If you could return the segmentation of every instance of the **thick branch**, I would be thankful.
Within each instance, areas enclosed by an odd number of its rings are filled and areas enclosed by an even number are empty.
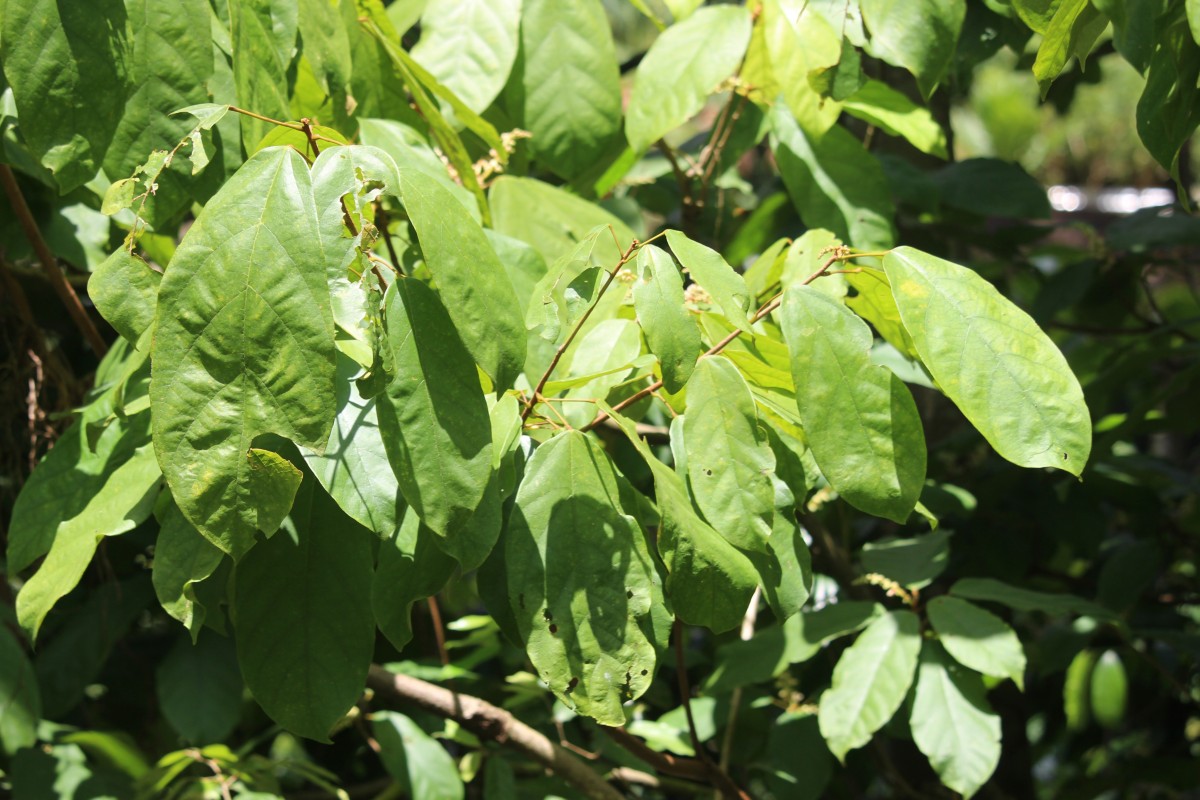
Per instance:
[[[0,163],[0,181],[3,185],[11,206],[26,237],[32,246],[42,266],[76,326],[98,356],[102,358],[108,351],[107,345],[85,310],[77,295],[59,267],[56,259],[44,240],[21,191],[14,174],[8,165]]]
[[[611,786],[596,772],[566,750],[539,732],[514,717],[511,713],[474,696],[460,694],[413,677],[392,673],[373,663],[370,668],[367,684],[384,702],[411,704],[448,719],[452,719],[482,739],[490,739],[520,751],[538,761],[587,796],[596,800],[621,800],[621,794]]]

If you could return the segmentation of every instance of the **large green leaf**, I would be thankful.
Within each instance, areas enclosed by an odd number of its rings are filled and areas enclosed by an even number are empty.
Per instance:
[[[641,626],[651,610],[654,567],[639,526],[621,507],[616,474],[606,453],[587,435],[569,431],[538,447],[529,463],[505,532],[509,599],[529,655],[540,677],[565,704],[605,725],[623,725],[625,718],[622,703],[640,696],[649,687],[655,664],[655,647]]]
[[[522,11],[520,73],[510,84],[509,108],[524,129],[533,134],[529,144],[536,158],[554,172],[569,179],[593,169],[621,130],[621,85],[614,44],[603,4],[598,0],[525,0]]]
[[[980,601],[997,602],[1019,611],[1039,611],[1054,615],[1079,614],[1102,620],[1115,620],[1116,616],[1109,610],[1097,604],[1070,594],[1044,592],[1018,587],[990,578],[964,578],[956,582],[951,588],[951,593],[958,597]]]
[[[296,5],[282,0],[228,0],[231,22],[232,64],[239,106],[271,118],[285,120],[290,116],[288,73],[298,25]],[[240,119],[243,140],[248,153],[253,153],[262,139],[275,128],[271,123],[243,115]]]
[[[904,523],[918,501],[925,477],[926,449],[921,421],[914,402],[905,385],[888,370],[873,363],[870,358],[871,334],[867,326],[841,303],[809,286],[796,286],[786,291],[782,308],[782,329],[791,354],[792,375],[796,386],[796,402],[807,440],[818,465],[832,487],[853,505],[869,513]]]
[[[409,509],[398,529],[380,547],[378,563],[372,585],[372,605],[377,626],[397,650],[402,651],[413,635],[411,619],[412,608],[415,603],[439,592],[457,569],[458,563],[435,544],[436,534],[422,525],[416,513]]]
[[[305,449],[305,460],[319,482],[345,512],[359,523],[381,535],[388,536],[398,527],[404,510],[404,500],[388,460],[377,419],[376,398],[364,399],[354,379],[359,367],[345,355],[339,355],[336,387],[338,409],[325,451],[319,454]]]
[[[646,461],[654,477],[657,507],[662,517],[657,546],[668,572],[666,591],[676,615],[689,624],[702,625],[716,632],[727,631],[739,625],[759,579],[754,564],[700,518],[694,510],[681,476],[654,456],[628,419],[609,413]]]
[[[0,630],[0,750],[10,757],[20,749],[33,746],[37,739],[37,727],[41,714],[41,698],[33,669],[20,643],[8,630]]]
[[[293,733],[326,742],[331,727],[360,697],[374,648],[374,628],[371,603],[372,535],[344,514],[310,475],[305,477],[286,527],[248,553],[235,568],[232,608],[239,663],[248,689],[270,717]]]
[[[463,782],[454,760],[440,743],[428,734],[410,718],[397,712],[383,711],[371,714],[372,730],[379,747],[379,757],[388,771],[414,800],[461,800],[464,795]]]
[[[943,529],[910,538],[888,537],[865,544],[861,550],[860,557],[864,571],[881,574],[907,587],[921,589],[928,585],[945,570],[949,562],[949,550],[948,541],[951,534]]]
[[[696,504],[710,525],[734,545],[745,551],[768,552],[767,541],[771,535],[775,504],[775,492],[772,480],[776,461],[764,433],[759,427],[753,398],[746,383],[732,362],[718,356],[700,358],[687,385],[687,409],[683,424],[684,437],[690,445],[686,468],[689,482]]]
[[[1055,11],[1044,31],[1033,67],[1033,73],[1038,82],[1043,99],[1048,92],[1050,85],[1073,57],[1084,59],[1108,24],[1108,19],[1088,0],[1063,0],[1056,5]]]
[[[884,264],[900,314],[929,373],[1003,458],[1025,467],[1054,467],[1079,476],[1091,450],[1091,422],[1080,386],[1061,352],[1026,313],[1014,305],[974,271],[908,247],[899,248],[886,255]]]
[[[823,97],[814,82],[821,74],[837,66],[842,56],[841,40],[837,30],[818,11],[814,4],[800,0],[767,0],[763,4],[760,25],[772,72],[787,107],[806,131],[820,135],[834,124],[841,109],[840,104],[831,98]]]
[[[412,56],[475,112],[481,112],[489,106],[504,86],[517,54],[519,25],[521,21],[521,0],[440,0],[427,5],[421,17],[421,39],[412,50]]]
[[[820,697],[819,714],[820,731],[834,755],[843,762],[847,752],[867,744],[875,732],[891,719],[902,703],[912,683],[921,647],[920,622],[916,615],[907,611],[893,611],[875,620],[841,656],[833,671],[831,687]]]
[[[651,352],[659,358],[664,384],[668,392],[675,393],[683,388],[695,367],[697,355],[701,352],[702,344],[699,330],[684,304],[684,290],[682,277],[674,262],[666,252],[652,244],[639,250],[637,262],[639,277],[633,288],[633,296],[636,313]]]
[[[453,195],[435,180],[420,172],[406,172],[401,179],[401,195],[407,214],[415,229],[426,264],[433,275],[440,296],[466,348],[499,388],[508,388],[522,369],[526,352],[525,327],[521,308],[507,274],[481,228],[467,213]]]
[[[1146,72],[1146,85],[1137,107],[1137,127],[1140,138],[1158,162],[1179,181],[1179,160],[1181,149],[1190,138],[1200,122],[1200,46],[1191,31],[1180,23],[1167,28],[1158,38]],[[1189,7],[1190,20],[1200,18],[1200,14]]]
[[[434,291],[414,279],[395,280],[388,291],[386,301],[388,332],[395,361],[395,378],[379,398],[377,412],[387,454],[406,501],[435,533],[446,538],[460,536],[469,526],[484,495],[491,471],[492,449],[490,421],[476,367],[458,336],[451,318]]]
[[[1001,719],[993,713],[986,699],[982,679],[951,661],[937,644],[928,641],[922,649],[917,681],[909,723],[914,743],[925,754],[934,770],[945,785],[969,798],[977,792],[994,772],[1001,754]]]
[[[249,450],[257,437],[275,432],[311,449],[322,449],[335,414],[333,322],[327,281],[326,244],[322,240],[307,166],[295,150],[271,147],[250,158],[207,205],[181,243],[163,278],[157,310],[151,388],[155,445],[163,471],[184,516],[221,549],[239,558],[253,545],[259,508],[251,488]]]
[[[612,268],[635,237],[634,232],[617,217],[605,209],[565,190],[531,178],[500,176],[488,191],[495,230],[531,245],[541,254],[548,264],[553,264],[561,257],[567,254],[597,226],[612,226],[614,236],[606,234],[597,242],[595,257],[601,264]]]
[[[880,81],[868,80],[859,90],[843,102],[844,109],[850,114],[871,124],[892,135],[903,137],[915,147],[923,152],[943,158],[948,158],[946,135],[928,109],[915,103],[902,93]]]
[[[195,585],[214,574],[224,556],[222,552],[192,526],[183,516],[173,501],[167,507],[161,516],[159,533],[155,545],[152,576],[154,588],[159,601],[168,614],[186,626],[195,640],[205,620],[207,610],[197,597]]]
[[[749,311],[754,299],[743,278],[714,250],[692,240],[677,230],[668,230],[666,238],[673,252],[694,281],[707,291],[726,317],[743,331],[750,330]]]
[[[240,720],[243,701],[243,685],[233,641],[209,630],[194,643],[186,636],[179,636],[174,645],[155,670],[155,687],[162,715],[183,739],[197,745],[224,741]]]
[[[871,324],[880,337],[906,356],[915,360],[919,358],[911,337],[903,324],[886,275],[882,270],[863,266],[862,272],[845,276],[848,284],[856,290],[854,297],[848,297],[845,302],[854,312]]]
[[[158,290],[162,275],[153,269],[143,260],[122,247],[115,252],[94,270],[88,281],[88,295],[98,310],[115,329],[133,343],[137,343],[144,332],[150,328],[153,322]]]
[[[803,131],[785,107],[777,103],[771,112],[772,144],[782,178],[797,211],[808,228],[828,228],[840,238],[861,249],[885,249],[895,242],[892,221],[894,210],[889,187],[880,164],[848,130],[836,125],[819,137],[813,137]]]
[[[860,0],[863,21],[870,32],[870,50],[878,57],[894,65],[905,68],[915,76],[922,95],[928,100],[950,66],[966,13],[967,0]]]
[[[928,618],[942,645],[956,661],[978,672],[998,678],[1010,678],[1023,690],[1026,660],[1023,648],[1013,629],[1001,619],[971,603],[953,596],[941,596],[930,601],[927,607]]]
[[[68,192],[94,178],[124,113],[127,83],[124,76],[124,43],[114,33],[127,30],[127,11],[122,0],[102,0],[80,3],[65,3],[54,0],[6,0],[0,22],[0,57],[20,115],[20,132],[30,151],[52,172],[61,192]]]
[[[752,25],[749,11],[745,8],[724,5],[704,8],[669,28],[656,40],[639,65],[627,112],[626,133],[632,148],[639,152],[646,150],[664,135],[681,125],[701,110],[710,94],[738,68],[749,43]]]
[[[392,158],[401,171],[419,171],[432,178],[449,190],[471,215],[473,219],[479,220],[479,207],[470,191],[452,179],[444,164],[423,134],[403,123],[389,119],[364,118],[359,120],[359,140],[362,144],[376,147],[385,152]]]
[[[89,564],[101,539],[131,530],[150,515],[159,491],[162,475],[152,449],[148,444],[137,449],[129,458],[112,472],[76,516],[65,520],[58,526],[48,553],[38,570],[21,588],[16,601],[16,611],[19,622],[32,640],[36,638],[45,616],[56,603],[76,586]]]

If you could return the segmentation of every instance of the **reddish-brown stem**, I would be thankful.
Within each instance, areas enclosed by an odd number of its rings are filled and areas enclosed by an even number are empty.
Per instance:
[[[24,233],[34,250],[53,287],[66,308],[73,321],[98,356],[102,358],[107,352],[108,346],[88,315],[77,295],[59,267],[56,259],[43,238],[10,167],[6,164],[0,164],[0,179],[11,206]]]
[[[449,665],[449,658],[446,646],[444,627],[440,612],[440,608],[435,596],[429,596],[427,600],[428,607],[437,647],[440,661],[444,668]]]

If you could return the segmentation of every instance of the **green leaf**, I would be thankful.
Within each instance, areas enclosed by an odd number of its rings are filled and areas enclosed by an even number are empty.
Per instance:
[[[1,630],[0,635],[0,750],[10,757],[20,749],[34,746],[37,740],[37,726],[42,714],[40,693],[33,669],[19,641],[8,630]]]
[[[470,191],[452,179],[445,165],[423,135],[416,130],[400,122],[388,119],[363,118],[359,120],[359,140],[362,144],[376,147],[387,153],[391,157],[402,172],[418,171],[435,180],[453,194],[474,219],[479,220],[479,206]]]
[[[813,581],[811,555],[795,519],[795,497],[784,482],[774,476],[775,510],[771,534],[768,543],[770,551],[767,555],[753,552],[748,554],[759,573],[759,583],[764,596],[777,619],[785,620],[798,613],[810,597]]]
[[[53,173],[60,192],[68,192],[91,180],[99,168],[124,112],[127,86],[123,73],[125,54],[124,43],[113,34],[126,29],[127,13],[122,0],[64,4],[53,0],[6,0],[0,25],[0,58],[20,116],[20,132],[31,153]]]
[[[1111,729],[1119,728],[1125,717],[1128,694],[1128,680],[1124,666],[1118,653],[1113,650],[1106,650],[1096,661],[1091,673],[1089,685],[1089,694],[1092,717],[1101,728]]]
[[[1089,0],[1062,0],[1058,5],[1044,32],[1033,67],[1033,73],[1038,82],[1043,100],[1047,95],[1050,85],[1065,67],[1072,56],[1084,60],[1099,36],[1107,28],[1108,20]]]
[[[875,126],[891,135],[903,137],[920,151],[945,159],[948,155],[945,133],[927,108],[916,104],[903,94],[880,81],[868,80],[860,89],[842,103],[846,112]]]
[[[617,217],[605,209],[565,190],[530,178],[500,176],[488,191],[495,230],[529,244],[541,254],[548,264],[553,264],[561,257],[569,253],[598,226],[612,226],[613,235],[606,234],[598,240],[595,256],[599,263],[609,267],[614,266],[635,237],[634,232]]]
[[[820,134],[833,126],[841,109],[839,102],[822,96],[822,78],[837,67],[842,57],[842,48],[839,34],[813,4],[799,0],[767,0],[762,7],[761,25],[771,69],[782,93],[787,108],[795,117],[801,127],[813,134]]]
[[[490,420],[475,365],[459,338],[449,315],[434,291],[412,278],[394,281],[385,298],[389,338],[396,366],[396,377],[379,398],[377,412],[387,454],[404,497],[426,525],[443,538],[463,535],[484,495],[491,471],[492,449]]]
[[[1194,41],[1200,45],[1200,0],[1186,0],[1186,13],[1188,22]]]
[[[509,599],[529,655],[538,674],[565,705],[606,725],[624,725],[623,703],[638,697],[650,686],[656,660],[654,643],[642,629],[651,611],[654,567],[639,525],[621,507],[616,474],[606,453],[588,436],[572,431],[555,437],[536,450],[526,469],[505,533]]]
[[[1092,671],[1098,655],[1094,650],[1086,649],[1077,653],[1067,667],[1063,688],[1063,709],[1067,730],[1077,732],[1085,730],[1091,721],[1090,692],[1090,683]]]
[[[383,536],[390,536],[399,526],[405,505],[398,483],[389,463],[377,419],[376,398],[363,399],[354,378],[359,366],[345,356],[338,355],[337,394],[337,414],[324,452],[320,454],[305,449],[304,456],[310,470],[345,513],[365,527]]]
[[[185,741],[199,745],[224,741],[240,720],[242,707],[243,685],[233,641],[208,631],[194,643],[186,636],[180,636],[165,658],[160,662],[155,672],[156,693],[163,717]]]
[[[801,129],[785,108],[778,104],[771,111],[772,145],[784,183],[800,217],[809,228],[826,228],[854,246],[864,250],[885,249],[893,244],[895,236],[892,225],[894,211],[886,178],[879,163],[848,130],[835,125],[818,138],[812,137]]]
[[[1051,218],[1051,208],[1044,187],[1018,164],[991,158],[970,158],[947,165],[932,177],[943,205],[987,217],[1002,217],[1021,220]],[[980,186],[988,186],[988,192],[979,191]]]
[[[920,622],[916,615],[907,611],[892,611],[872,622],[853,644],[841,655],[833,671],[832,685],[819,699],[819,724],[821,733],[833,754],[843,763],[847,752],[867,744],[875,732],[891,719],[902,703],[912,683],[921,647]]]
[[[927,606],[928,617],[944,648],[958,662],[978,672],[998,678],[1011,678],[1018,687],[1023,690],[1026,659],[1021,643],[1010,626],[1001,619],[971,603],[952,596],[941,596],[930,601]]]
[[[949,561],[949,531],[936,531],[931,533],[909,538],[890,537],[865,544],[860,554],[864,572],[881,574],[905,586],[916,589],[924,588],[944,571]]]
[[[892,64],[906,69],[916,77],[919,89],[926,100],[930,97],[951,64],[966,12],[966,0],[860,0],[863,21],[870,32],[870,50],[878,57]]]
[[[522,10],[520,72],[511,83],[508,106],[521,127],[533,134],[529,144],[536,159],[561,177],[572,179],[591,170],[606,154],[621,128],[621,85],[615,49],[603,4],[598,0],[525,0]]]
[[[1025,312],[1014,305],[974,271],[904,246],[886,255],[884,264],[900,314],[926,367],[944,392],[1004,458],[1025,467],[1054,467],[1079,476],[1091,450],[1091,420],[1078,382],[1060,351]]]
[[[262,150],[247,162],[208,203],[180,245],[162,280],[156,317],[151,393],[155,445],[167,480],[184,516],[217,546],[239,559],[253,545],[258,513],[251,492],[249,451],[256,437],[275,432],[311,449],[322,449],[335,414],[333,322],[329,295],[327,253],[332,244],[321,239],[308,169],[296,151],[282,148]]]
[[[508,388],[522,369],[526,353],[525,327],[521,308],[507,274],[479,225],[466,212],[458,201],[436,181],[419,172],[407,172],[401,177],[400,192],[407,214],[415,229],[426,264],[433,275],[440,296],[466,348],[499,389]]]
[[[397,650],[401,652],[412,638],[411,612],[414,604],[441,591],[458,567],[457,562],[435,545],[436,534],[422,525],[417,514],[410,509],[405,514],[401,525],[380,547],[379,558],[372,585],[372,605],[377,626]]]
[[[156,595],[164,610],[191,630],[194,642],[205,620],[207,610],[197,597],[197,584],[213,574],[222,561],[223,553],[196,530],[182,515],[175,503],[171,502],[163,514],[155,546],[152,577]]]
[[[371,715],[372,731],[380,749],[379,755],[388,773],[392,775],[414,800],[461,800],[464,796],[464,788],[455,762],[438,741],[430,736],[408,717],[393,711],[379,711]]]
[[[841,303],[809,286],[795,286],[785,293],[782,308],[782,329],[791,354],[792,375],[796,388],[796,402],[805,435],[816,462],[832,487],[850,503],[865,512],[903,523],[915,507],[925,480],[926,449],[920,416],[906,386],[888,370],[874,364],[870,358],[871,334],[867,326]]]
[[[749,330],[751,325],[748,314],[754,299],[746,285],[745,280],[714,250],[692,240],[679,231],[669,230],[666,238],[673,252],[694,281],[708,292],[727,318],[742,330]]]
[[[359,699],[374,649],[374,630],[370,593],[372,569],[371,534],[341,512],[310,475],[305,477],[286,527],[250,551],[235,567],[232,609],[239,662],[246,685],[265,712],[288,731],[319,741],[327,741],[330,728]]]
[[[1136,117],[1139,136],[1154,158],[1179,182],[1179,161],[1181,149],[1193,134],[1200,120],[1200,50],[1195,37],[1180,23],[1162,32],[1150,58],[1146,74],[1146,86],[1138,103]],[[1190,20],[1196,20],[1199,15],[1189,7]],[[1181,198],[1186,198],[1187,192],[1181,188]]]
[[[992,578],[962,578],[951,587],[951,595],[972,600],[997,602],[1019,611],[1039,611],[1053,615],[1078,614],[1101,620],[1115,620],[1116,616],[1110,610],[1091,602],[1066,593],[1047,593],[1013,586]]]
[[[99,312],[130,342],[136,343],[153,324],[158,290],[162,275],[145,262],[122,247],[115,252],[94,271],[88,280],[88,294]]]
[[[927,758],[943,784],[969,798],[985,784],[995,770],[1001,754],[1001,723],[986,700],[983,682],[978,676],[953,663],[936,643],[928,642],[922,649],[917,681],[909,724],[915,744]]]
[[[76,586],[89,564],[101,539],[132,530],[150,515],[159,491],[162,475],[151,447],[144,444],[112,472],[76,516],[66,519],[58,526],[48,553],[38,570],[21,588],[16,601],[16,611],[19,623],[26,630],[31,641],[35,640],[45,616],[56,603]]]
[[[654,476],[657,503],[661,518],[658,541],[658,548],[667,570],[666,593],[678,618],[689,624],[702,625],[716,632],[731,630],[740,624],[758,580],[756,571],[749,559],[704,522],[694,511],[682,478],[673,470],[654,456],[628,419],[614,413],[602,402],[600,408],[609,413],[645,460]]]
[[[713,6],[698,10],[685,20],[670,27],[657,38],[639,65],[627,111],[626,131],[631,147],[638,152],[644,151],[660,138],[685,122],[701,110],[712,92],[735,71],[746,52],[752,28],[751,17],[747,9],[733,6]]]
[[[413,57],[475,112],[481,112],[489,106],[504,86],[517,54],[519,25],[521,21],[521,0],[440,0],[426,6],[421,18],[421,39],[411,50]]]
[[[298,24],[296,5],[282,0],[229,0],[232,43],[232,65],[239,105],[258,114],[285,121],[290,115],[288,75]],[[276,127],[270,123],[240,114],[241,132],[248,153],[255,152],[259,142]]]
[[[769,552],[768,540],[771,535],[775,504],[775,492],[772,480],[776,461],[765,436],[759,427],[753,399],[745,381],[731,361],[717,356],[700,358],[687,385],[687,409],[683,424],[684,437],[690,445],[686,470],[693,497],[707,522],[732,544],[745,551]]]
[[[901,319],[887,276],[884,271],[862,266],[862,273],[845,275],[848,284],[858,293],[846,299],[846,305],[871,325],[883,340],[911,359],[919,359],[915,346]]]
[[[633,288],[634,306],[649,348],[657,357],[661,366],[664,384],[668,392],[677,393],[683,388],[695,367],[697,355],[702,351],[700,332],[684,304],[684,290],[682,277],[674,262],[666,252],[652,244],[639,250],[637,262],[639,277]]]
[[[862,601],[843,601],[793,616],[785,623],[784,628],[787,638],[787,657],[790,663],[804,662],[812,658],[828,643],[861,630],[885,615],[885,608],[877,603]]]
[[[275,532],[289,511],[303,476],[299,469],[285,458],[271,451],[251,447],[248,454],[249,470],[247,477],[258,530],[269,536]]]

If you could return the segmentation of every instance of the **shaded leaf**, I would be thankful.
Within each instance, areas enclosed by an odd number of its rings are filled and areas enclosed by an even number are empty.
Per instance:
[[[925,587],[944,571],[949,561],[949,531],[937,531],[910,538],[900,538],[890,537],[865,544],[861,551],[860,556],[864,570],[868,572],[879,573],[907,587],[919,589]]]
[[[402,524],[380,547],[379,558],[372,585],[372,602],[374,617],[379,628],[397,650],[402,651],[412,637],[411,611],[415,603],[439,592],[454,573],[458,565],[456,561],[437,547],[433,540],[437,535],[422,525],[416,513],[410,509],[404,516]]]
[[[978,672],[1002,679],[1011,678],[1020,689],[1024,689],[1024,676],[1026,661],[1024,650],[1016,634],[1009,625],[999,618],[971,603],[952,596],[942,596],[931,600],[927,606],[928,617],[944,648],[956,661]]]
[[[903,94],[880,81],[868,80],[860,89],[843,101],[843,107],[849,114],[876,126],[891,135],[903,137],[920,151],[943,158],[948,157],[945,133],[927,108],[918,105]]]
[[[638,256],[639,278],[633,288],[634,305],[649,348],[659,359],[665,388],[673,394],[681,390],[694,370],[697,356],[702,348],[700,333],[694,321],[684,305],[684,290],[682,277],[673,260],[666,252],[652,244],[640,250]]]
[[[928,100],[950,66],[966,13],[966,0],[860,0],[863,21],[870,32],[870,49],[878,57],[894,65],[905,68],[915,76],[922,95]]]
[[[40,693],[33,669],[19,641],[8,630],[0,630],[0,747],[6,755],[11,756],[21,749],[33,746],[37,739],[37,726],[42,714]]]
[[[155,672],[155,686],[160,708],[164,718],[184,740],[199,745],[224,741],[240,720],[242,705],[243,685],[233,641],[208,631],[194,643],[186,636],[180,636],[165,658],[160,662]]]
[[[634,232],[617,217],[605,209],[565,190],[531,178],[502,176],[492,184],[489,193],[495,230],[524,242],[535,248],[549,264],[553,264],[561,257],[571,252],[575,244],[583,240],[598,226],[612,226],[615,236],[606,233],[598,241],[595,257],[603,266],[612,267],[635,237]]]
[[[440,743],[425,732],[409,717],[393,711],[380,711],[372,714],[372,731],[380,749],[380,758],[389,774],[408,790],[408,795],[415,799],[461,800],[464,796],[464,788],[455,762]]]
[[[152,578],[157,597],[164,610],[190,630],[195,641],[205,620],[207,610],[196,594],[196,585],[216,572],[224,553],[203,536],[184,518],[173,501],[167,507],[160,521],[160,529],[155,545]]]

